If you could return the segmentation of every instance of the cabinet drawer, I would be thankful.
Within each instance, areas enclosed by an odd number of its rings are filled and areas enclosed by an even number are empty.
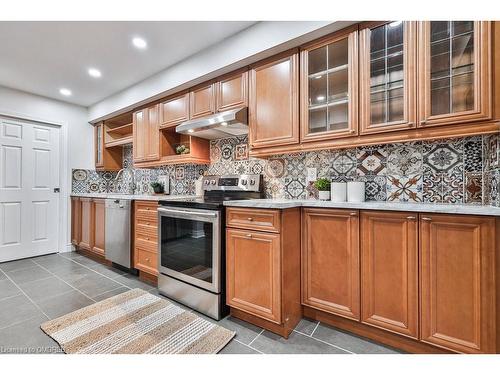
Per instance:
[[[158,241],[156,240],[147,240],[144,238],[140,238],[136,236],[135,242],[135,246],[137,249],[146,250],[152,252],[157,253],[158,249]]]
[[[136,253],[136,261],[135,268],[140,270],[154,275],[158,275],[158,267],[157,262],[158,264],[157,254],[147,251],[140,249],[138,249]]]
[[[139,222],[139,220],[144,220],[149,221],[156,224],[158,219],[157,216],[157,204],[145,203],[140,202],[142,203],[137,202],[135,212],[136,218]]]
[[[279,233],[281,223],[279,210],[259,209],[236,208],[232,207],[227,209],[226,225],[231,227]]]
[[[158,236],[157,230],[158,231],[157,227],[152,225],[146,225],[138,223],[135,229],[136,237],[148,237],[156,240]]]
[[[158,227],[158,223],[157,219],[145,218],[136,218],[136,230],[140,227],[145,227],[153,229],[156,231]]]

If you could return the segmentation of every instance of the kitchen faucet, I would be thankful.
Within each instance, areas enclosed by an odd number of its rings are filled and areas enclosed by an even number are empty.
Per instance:
[[[135,192],[137,188],[136,181],[136,170],[135,170],[131,168],[123,168],[119,170],[115,178],[115,181],[117,181],[123,173],[125,171],[129,171],[131,175],[132,183],[131,181],[130,187],[132,191],[132,194],[135,195]]]

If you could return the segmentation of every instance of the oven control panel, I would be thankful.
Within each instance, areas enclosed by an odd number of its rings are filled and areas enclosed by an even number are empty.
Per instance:
[[[245,174],[241,175],[224,175],[220,176],[210,175],[203,177],[203,190],[208,191],[218,190],[223,191],[252,191],[259,192],[262,187],[262,175],[258,174]]]

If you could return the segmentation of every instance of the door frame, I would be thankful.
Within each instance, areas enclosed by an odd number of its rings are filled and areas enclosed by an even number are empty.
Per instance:
[[[71,186],[71,173],[68,173],[68,164],[67,160],[68,150],[68,122],[57,122],[52,120],[42,119],[25,114],[8,111],[0,109],[0,117],[10,119],[15,121],[37,123],[41,125],[59,128],[59,185],[60,189],[59,198],[59,204],[58,237],[57,241],[58,247],[58,252],[67,252],[72,251],[71,238],[70,240],[71,224],[69,221],[69,206]]]

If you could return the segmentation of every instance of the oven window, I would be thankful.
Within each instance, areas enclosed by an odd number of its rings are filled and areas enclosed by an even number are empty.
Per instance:
[[[194,278],[211,283],[212,281],[213,227],[213,223],[199,221],[187,219],[174,218],[163,216],[161,219],[161,266],[181,273]]]

